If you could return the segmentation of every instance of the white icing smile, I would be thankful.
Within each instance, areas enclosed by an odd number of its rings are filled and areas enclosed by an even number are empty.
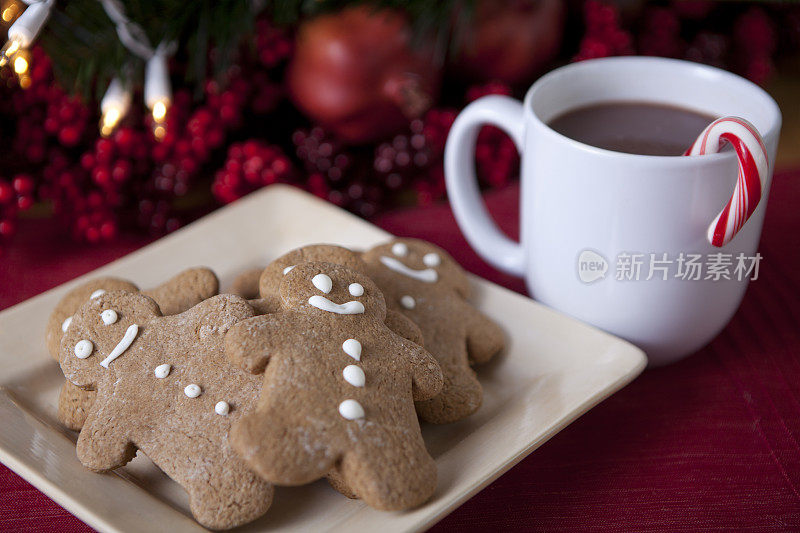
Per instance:
[[[381,256],[380,259],[381,263],[388,268],[396,272],[416,280],[429,283],[435,283],[438,279],[438,275],[435,269],[429,268],[421,270],[417,270],[409,267],[394,258],[386,256]]]
[[[313,295],[308,300],[309,304],[321,310],[338,314],[348,315],[357,314],[361,314],[365,312],[364,306],[361,302],[355,301],[349,301],[343,304],[338,304],[333,302],[327,298],[319,295]]]
[[[132,343],[138,333],[138,324],[131,324],[127,329],[123,337],[108,356],[99,364],[105,368],[108,368],[109,364],[124,353]]]

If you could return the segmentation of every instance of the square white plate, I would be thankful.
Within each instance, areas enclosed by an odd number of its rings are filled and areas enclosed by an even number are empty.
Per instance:
[[[91,526],[106,531],[178,531],[201,530],[188,511],[188,501],[182,490],[141,455],[125,468],[111,474],[95,475],[81,467],[74,452],[75,434],[60,427],[56,419],[57,397],[64,376],[46,352],[43,333],[50,311],[67,290],[93,276],[113,275],[131,279],[142,287],[153,286],[187,266],[208,265],[219,275],[223,288],[242,270],[263,265],[294,247],[315,242],[329,242],[362,249],[387,239],[390,235],[364,221],[299,190],[285,186],[271,186],[213,214],[122,259],[0,313],[0,460]],[[644,354],[633,345],[551,310],[527,298],[473,276],[476,306],[503,325],[507,335],[507,349],[500,357],[477,371],[484,388],[484,404],[474,416],[453,425],[423,427],[424,438],[439,468],[439,486],[433,500],[416,510],[400,513],[380,512],[338,494],[323,481],[303,487],[277,489],[274,504],[266,516],[241,530],[372,531],[408,531],[429,527],[525,457],[572,421],[635,378],[647,364]]]

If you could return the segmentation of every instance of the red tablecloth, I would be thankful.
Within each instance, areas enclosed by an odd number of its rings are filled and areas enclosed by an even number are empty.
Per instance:
[[[442,521],[436,530],[520,529],[529,530],[680,530],[685,529],[800,530],[800,261],[800,220],[796,203],[800,200],[800,171],[775,176],[760,250],[764,258],[759,279],[752,283],[741,308],[727,329],[707,348],[674,366],[646,371],[639,379],[588,413]],[[133,240],[95,251],[63,243],[52,246],[46,224],[33,224],[0,262],[2,285],[0,308],[13,304],[133,250],[145,241]],[[393,234],[426,238],[448,249],[468,270],[522,292],[522,283],[490,269],[469,250],[454,223],[448,207],[444,206],[393,213],[376,221]],[[0,530],[79,531],[88,528],[9,470],[0,465]],[[489,196],[490,209],[505,231],[516,236],[518,190],[514,187]]]

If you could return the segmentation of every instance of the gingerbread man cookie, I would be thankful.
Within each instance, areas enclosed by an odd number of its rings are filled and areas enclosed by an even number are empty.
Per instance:
[[[427,350],[435,357],[442,369],[444,383],[441,393],[434,398],[417,402],[417,411],[424,420],[435,423],[447,423],[459,420],[475,412],[482,404],[482,389],[470,364],[486,363],[504,347],[504,335],[499,326],[469,304],[470,284],[462,268],[443,250],[427,242],[414,239],[398,239],[364,252],[361,256],[367,266],[367,273],[382,290],[389,308],[401,312],[420,327]]]
[[[248,414],[258,396],[261,379],[232,366],[224,354],[224,336],[234,323],[254,316],[245,300],[232,295],[215,296],[178,315],[162,316],[154,300],[137,293],[108,292],[87,301],[75,314],[61,341],[59,353],[61,367],[66,377],[77,387],[96,389],[97,395],[77,442],[78,457],[87,468],[102,472],[125,465],[140,450],[189,493],[191,509],[196,519],[207,528],[224,529],[247,523],[265,513],[272,500],[273,487],[255,475],[228,444],[230,428]]]
[[[216,275],[209,269],[200,267],[185,270],[159,286],[142,292],[156,300],[163,314],[167,315],[179,313],[218,293],[219,284]],[[70,291],[60,300],[50,316],[46,330],[46,344],[52,357],[58,361],[58,351],[61,339],[72,319],[72,315],[88,300],[106,292],[117,291],[138,292],[139,288],[131,282],[123,279],[107,277],[92,280]],[[79,430],[82,426],[94,399],[94,391],[81,389],[66,381],[60,391],[58,407],[58,417],[60,422],[70,429]]]
[[[279,306],[277,289],[284,275],[301,262],[315,260],[341,264],[369,275],[387,298],[387,326],[396,332],[419,343],[416,339],[403,333],[407,322],[398,317],[404,316],[421,328],[423,345],[439,361],[444,377],[443,391],[438,398],[417,403],[418,412],[424,420],[435,423],[447,423],[459,420],[475,412],[482,403],[482,389],[470,364],[485,363],[503,348],[504,336],[499,326],[472,307],[466,299],[470,292],[470,284],[463,270],[445,251],[422,240],[404,239],[394,241],[360,254],[339,246],[329,245],[309,245],[290,252],[276,260],[265,269],[260,278],[261,305],[269,311]]]
[[[231,445],[261,477],[282,486],[305,484],[330,474],[371,506],[387,510],[407,509],[423,503],[433,494],[436,484],[436,465],[424,446],[413,402],[436,396],[443,380],[437,363],[423,348],[392,332],[384,323],[386,310],[382,294],[368,276],[341,265],[319,262],[300,263],[288,272],[280,284],[280,311],[235,324],[224,339],[228,358],[253,373],[263,373],[263,385],[256,409],[233,425],[230,437]]]

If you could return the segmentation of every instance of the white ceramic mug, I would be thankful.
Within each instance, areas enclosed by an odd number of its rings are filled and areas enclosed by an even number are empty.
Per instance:
[[[609,151],[578,142],[553,131],[546,124],[556,116],[578,107],[605,102],[631,101],[669,104],[716,116],[737,115],[750,121],[763,136],[772,169],[782,120],[777,104],[764,90],[744,79],[722,70],[690,62],[650,57],[625,57],[584,61],[562,67],[540,78],[529,90],[523,103],[504,96],[485,96],[466,107],[453,124],[445,150],[445,171],[448,194],[455,216],[470,245],[488,262],[505,272],[525,277],[531,296],[547,305],[627,339],[645,349],[652,365],[672,362],[701,348],[722,330],[737,309],[753,272],[740,280],[729,267],[730,280],[708,278],[711,254],[730,254],[733,265],[743,256],[753,267],[771,180],[769,175],[760,204],[738,234],[721,249],[710,245],[706,235],[710,223],[730,198],[737,180],[737,161],[733,151],[693,157],[646,156]],[[514,242],[498,230],[483,205],[474,173],[474,146],[479,128],[488,123],[499,127],[512,137],[521,155],[521,243]],[[681,254],[701,254],[703,270],[700,280],[682,279],[677,265]],[[643,254],[641,279],[629,279],[623,265]],[[648,280],[651,255],[674,263]]]

